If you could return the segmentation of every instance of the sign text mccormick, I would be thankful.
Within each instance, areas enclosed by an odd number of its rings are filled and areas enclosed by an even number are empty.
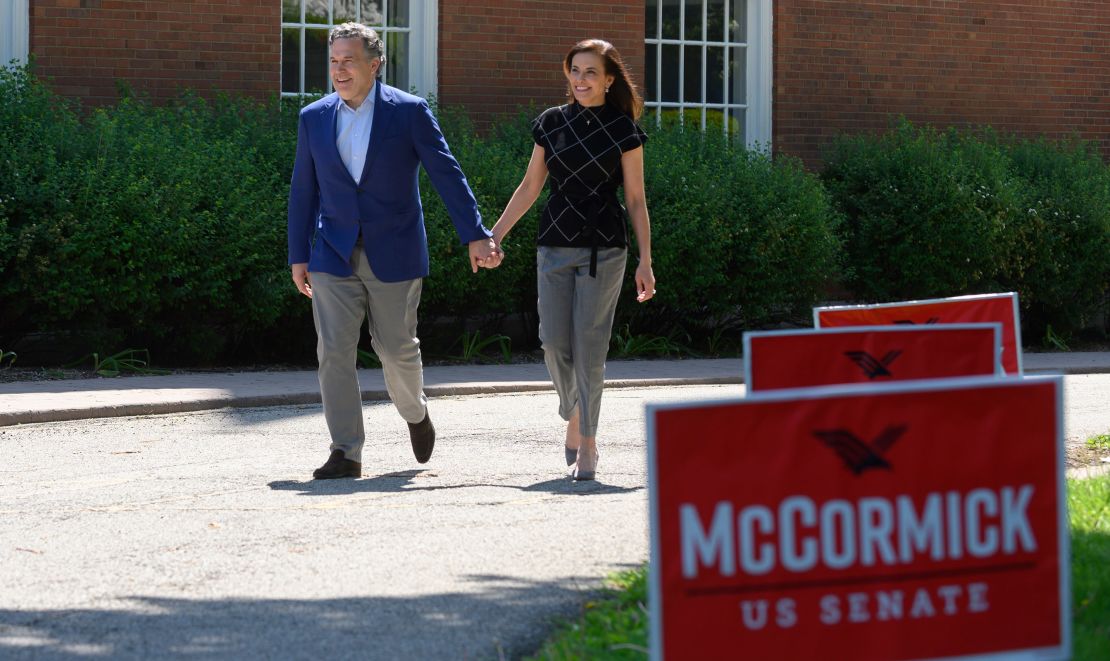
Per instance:
[[[660,658],[810,658],[903,659],[1007,653],[1065,657],[1068,649],[1067,557],[1060,457],[1059,378],[1046,377],[1022,380],[952,379],[887,385],[781,391],[730,403],[648,409],[652,522],[652,591],[653,655]]]

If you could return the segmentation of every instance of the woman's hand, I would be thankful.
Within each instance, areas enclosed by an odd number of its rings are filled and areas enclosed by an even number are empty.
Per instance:
[[[655,295],[656,291],[655,287],[656,281],[650,264],[646,264],[641,262],[636,269],[635,277],[637,289],[637,301],[641,303],[648,301]]]

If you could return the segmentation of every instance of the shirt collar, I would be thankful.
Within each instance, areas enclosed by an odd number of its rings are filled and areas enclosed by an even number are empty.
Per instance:
[[[352,109],[344,100],[340,99],[340,107],[341,111],[346,111],[356,115],[365,114],[372,112],[373,107],[376,96],[377,81],[376,80],[368,93],[366,98],[358,109]]]

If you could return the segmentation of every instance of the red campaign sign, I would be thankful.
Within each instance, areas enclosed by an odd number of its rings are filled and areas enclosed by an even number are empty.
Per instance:
[[[937,299],[886,303],[871,305],[814,307],[814,324],[817,328],[903,324],[910,325],[960,323],[998,322],[1002,324],[1002,365],[1007,373],[1013,375],[1022,374],[1020,323],[1017,294],[1012,292]]]
[[[976,377],[776,391],[732,401],[685,405],[650,405],[647,410],[651,538],[650,593],[651,650],[653,659],[831,659],[876,660],[1000,655],[1064,659],[1070,654],[1069,563],[1064,491],[1061,377],[995,378]]]
[[[745,383],[749,392],[853,383],[873,383],[932,378],[1001,375],[1001,324],[954,324],[919,326],[876,326],[748,332],[743,335]]]

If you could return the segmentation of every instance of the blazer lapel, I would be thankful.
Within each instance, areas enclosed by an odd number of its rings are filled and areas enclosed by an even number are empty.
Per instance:
[[[333,156],[332,164],[341,175],[351,180],[351,175],[343,161],[337,145],[337,124],[339,107],[342,102],[337,93],[333,93],[332,98],[321,107],[320,114],[320,123],[326,130],[321,132],[322,136],[326,141],[329,149]]]
[[[372,121],[371,134],[364,163],[363,171],[359,180],[360,184],[364,182],[378,154],[380,145],[383,141],[390,123],[393,119],[395,107],[395,100],[391,91],[380,80],[375,83],[375,104],[373,110],[374,115]]]

